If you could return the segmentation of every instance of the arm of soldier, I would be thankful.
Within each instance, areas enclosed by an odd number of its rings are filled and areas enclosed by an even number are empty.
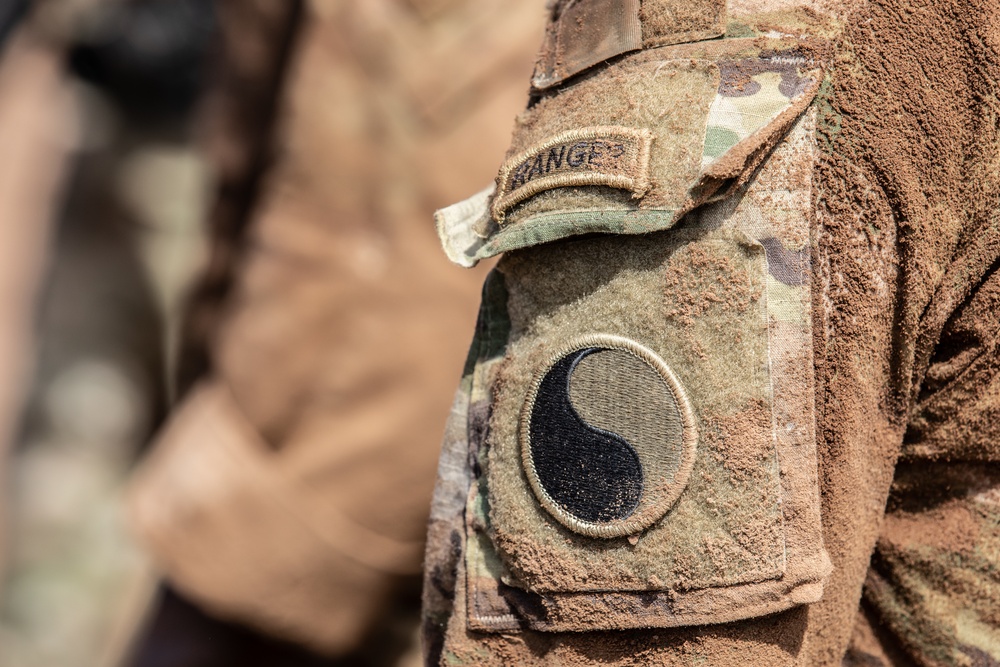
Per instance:
[[[547,475],[531,458],[535,439],[537,393],[568,352],[580,352],[573,327],[636,337],[674,368],[688,389],[707,435],[721,423],[710,411],[697,365],[721,352],[704,344],[697,359],[677,360],[677,353],[692,340],[672,331],[667,313],[712,319],[696,283],[711,275],[710,262],[702,261],[647,294],[637,278],[655,264],[652,247],[681,229],[635,241],[623,236],[640,216],[586,215],[606,193],[582,189],[597,176],[549,178],[556,192],[537,184],[521,199],[506,197],[527,182],[569,172],[561,157],[581,140],[623,141],[624,132],[595,137],[610,124],[643,125],[614,104],[616,89],[628,87],[627,108],[651,108],[653,95],[673,89],[685,97],[684,111],[696,112],[697,68],[673,73],[665,56],[643,77],[641,55],[626,56],[544,94],[520,119],[510,160],[501,171],[492,224],[456,226],[479,234],[459,234],[450,254],[465,262],[501,249],[509,252],[501,267],[509,291],[514,335],[496,382],[488,430],[481,427],[482,413],[469,415],[469,450],[478,454],[479,481],[471,485],[459,530],[450,532],[452,569],[455,594],[450,607],[438,597],[428,599],[428,627],[439,640],[428,643],[431,661],[446,664],[526,663],[605,664],[841,664],[910,413],[915,341],[931,295],[949,292],[938,283],[976,219],[943,213],[972,210],[964,186],[951,180],[954,162],[942,154],[901,152],[899,146],[949,145],[956,156],[967,146],[952,116],[913,113],[915,98],[956,109],[976,109],[963,92],[945,84],[949,73],[907,37],[913,26],[882,5],[852,17],[850,48],[844,47],[845,71],[836,70],[818,101],[822,156],[812,173],[815,190],[807,201],[817,227],[812,284],[819,481],[823,541],[835,566],[819,600],[784,612],[747,615],[739,622],[693,621],[684,626],[654,611],[691,611],[683,597],[691,579],[673,588],[661,578],[634,579],[626,584],[641,593],[642,605],[630,605],[622,590],[635,552],[652,543],[656,525],[627,545],[596,541],[565,517],[566,509],[589,510],[568,494],[563,509],[538,490]],[[717,109],[736,115],[760,80],[754,74],[720,87]],[[701,138],[741,140],[708,122],[709,132],[684,138],[679,113],[676,128],[654,134],[661,150],[695,144]],[[687,539],[710,537],[708,521],[684,517],[686,531],[658,544],[662,566]],[[628,165],[605,161],[604,186],[633,189],[633,198],[651,196],[628,179]],[[794,187],[784,187],[754,213],[766,218],[778,210],[786,217]],[[771,272],[767,302],[789,306],[788,275]],[[708,549],[681,564],[690,575],[701,565],[724,564],[728,554]],[[903,70],[914,61],[934,75],[936,84],[913,88]],[[749,420],[725,434],[738,451],[753,431]],[[644,331],[631,327],[637,311],[661,319]],[[736,389],[752,386],[733,367],[722,374]],[[748,188],[776,184],[764,164]],[[630,263],[628,287],[616,292],[616,270]],[[710,221],[702,209],[677,226],[690,228]],[[943,30],[938,37],[959,47],[966,35]],[[583,231],[608,233],[603,239],[565,239]],[[730,340],[740,359],[753,359],[754,351]],[[976,281],[977,270],[955,265],[957,276]],[[722,477],[696,469],[695,479],[705,482]],[[972,57],[961,64],[973,72],[984,65]],[[728,75],[762,71],[744,63]],[[715,446],[707,437],[699,442],[700,456]],[[631,407],[638,390],[615,401]],[[684,493],[695,499],[701,491],[690,483]],[[662,524],[683,514],[680,502]],[[573,123],[581,128],[574,134],[556,132]],[[730,606],[747,612],[747,597]],[[787,323],[795,310],[776,314]],[[797,182],[787,168],[780,177]],[[651,86],[661,76],[671,84]]]
[[[185,384],[209,366],[208,378],[189,392],[132,481],[133,523],[173,586],[208,612],[336,656],[353,650],[367,633],[401,575],[417,572],[423,539],[417,529],[406,535],[407,525],[421,526],[425,503],[401,491],[429,494],[432,454],[407,446],[412,431],[434,431],[444,407],[420,410],[420,373],[407,351],[386,341],[386,320],[412,330],[413,344],[433,347],[425,335],[400,320],[400,305],[411,322],[420,310],[377,280],[368,293],[357,260],[381,262],[370,235],[358,242],[342,225],[332,224],[311,180],[324,169],[324,141],[317,141],[317,115],[331,111],[316,81],[347,61],[326,61],[331,29],[303,19],[298,2],[261,6],[227,1],[219,4],[225,61],[209,101],[211,146],[221,182],[213,214],[213,257],[188,322]],[[355,91],[333,96],[349,105],[366,96]]]
[[[1000,587],[994,574],[1000,566],[1000,326],[1000,276],[994,263],[971,296],[949,316],[930,361],[904,442],[887,508],[887,512],[863,593],[871,625],[880,629],[872,633],[879,641],[872,653],[902,654],[906,660],[927,664],[989,664],[1000,659],[996,611],[1000,606]]]

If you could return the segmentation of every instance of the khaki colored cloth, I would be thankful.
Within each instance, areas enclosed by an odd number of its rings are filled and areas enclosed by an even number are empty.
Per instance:
[[[1000,4],[993,2],[710,0],[690,2],[555,2],[533,106],[520,115],[507,165],[543,185],[548,156],[569,140],[599,137],[606,155],[615,155],[609,126],[653,131],[648,191],[637,192],[605,158],[592,168],[577,160],[579,180],[550,180],[499,220],[487,197],[441,213],[448,254],[462,263],[506,252],[487,284],[473,350],[446,435],[430,527],[424,591],[425,651],[432,665],[625,665],[986,666],[1000,664],[1000,514],[997,291],[1000,107],[994,94],[1000,72]],[[533,407],[560,355],[625,332],[659,351],[687,388],[702,428],[692,480],[661,525],[616,541],[594,539],[558,515],[590,499],[583,490],[552,513],[538,488],[546,483],[532,448],[547,426]],[[737,321],[762,303],[772,331],[789,322],[810,326],[807,367],[768,339],[774,404],[760,421],[717,400],[729,381],[731,402],[739,408],[750,387],[738,373],[756,330]],[[742,292],[713,273],[727,265],[709,252],[772,225],[786,230],[803,209],[809,232],[802,237],[760,236],[761,251],[746,250],[745,267],[765,253],[769,276],[761,289],[745,278]],[[721,516],[738,516],[740,498],[704,492],[721,479],[759,491],[759,508],[773,507],[768,476],[777,470],[782,503],[776,531],[785,530],[784,550],[771,562],[762,547],[775,543],[752,513],[725,536],[712,522]],[[782,405],[802,398],[777,384],[810,377],[812,435],[782,453],[782,438],[807,424],[780,421]],[[802,591],[802,546],[791,539],[801,525],[814,526],[831,568],[813,567],[808,590]],[[775,430],[777,461],[754,450],[759,425]],[[628,424],[644,418],[636,396],[623,396]],[[661,340],[686,317],[696,336]],[[777,565],[748,582],[741,562]],[[685,148],[686,113],[701,123]],[[812,294],[798,311],[791,286]],[[716,79],[706,98],[698,72]],[[796,154],[804,135],[814,148]],[[613,60],[585,57],[588,47]],[[805,486],[809,502],[793,501]],[[807,93],[806,108],[790,104]],[[769,98],[751,110],[758,92]]]
[[[330,0],[305,4],[222,2],[220,12],[228,62],[214,104],[215,149],[222,184],[213,222],[220,237],[202,298],[194,312],[192,336],[207,341],[209,372],[183,401],[135,478],[131,493],[134,525],[173,585],[207,610],[335,655],[352,650],[378,616],[398,577],[419,572],[439,441],[470,331],[481,280],[449,265],[437,250],[432,210],[479,189],[504,152],[511,117],[523,104],[534,51],[545,17],[536,1],[427,2]],[[277,90],[276,121],[270,126],[266,107]]]

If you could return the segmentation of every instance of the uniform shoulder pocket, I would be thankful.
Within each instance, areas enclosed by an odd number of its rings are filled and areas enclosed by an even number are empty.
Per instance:
[[[692,94],[673,135],[664,127],[663,112],[680,91],[653,91],[648,78],[621,103],[574,118],[572,113],[523,121],[495,190],[437,217],[449,253],[464,263],[505,251],[494,279],[503,283],[503,303],[495,310],[507,339],[501,355],[490,359],[485,422],[472,444],[476,472],[466,501],[464,551],[459,579],[466,627],[482,631],[573,631],[678,626],[726,622],[767,614],[818,600],[831,565],[822,547],[814,428],[810,248],[811,173],[815,159],[814,117],[808,105],[815,82],[802,63],[776,59],[744,61],[738,83],[725,59],[635,61]],[[571,110],[577,98],[562,99]]]
[[[439,211],[435,217],[440,239],[449,259],[465,267],[505,252],[588,233],[641,234],[673,227],[687,213],[704,204],[725,198],[742,186],[812,102],[820,84],[821,70],[781,41],[735,39],[658,49],[635,54],[611,69],[541,99],[519,118],[510,150],[494,185],[465,201]]]

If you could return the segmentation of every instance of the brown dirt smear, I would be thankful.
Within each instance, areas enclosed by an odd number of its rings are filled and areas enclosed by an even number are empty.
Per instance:
[[[703,438],[712,455],[729,474],[733,484],[743,484],[765,480],[770,476],[764,469],[774,463],[768,461],[774,457],[774,444],[771,437],[771,408],[765,403],[759,400],[753,402],[749,408],[727,417],[717,417],[714,421],[715,429],[707,430],[703,433]]]
[[[698,248],[690,248],[684,255],[684,260],[671,263],[663,275],[664,288],[676,299],[675,307],[666,312],[666,317],[687,327],[693,326],[696,320],[707,312],[718,308],[738,314],[744,314],[750,306],[756,303],[760,296],[760,286],[745,281],[719,280],[719,276],[724,276],[744,273],[735,269],[730,258]]]
[[[830,80],[820,94],[820,143],[824,156],[817,170],[816,208],[819,222],[814,279],[821,482],[823,494],[824,539],[836,568],[821,602],[810,609],[810,652],[806,664],[838,665],[848,642],[861,587],[875,541],[914,394],[945,321],[983,274],[983,246],[997,243],[997,233],[991,227],[997,194],[998,105],[994,91],[1000,70],[999,4],[995,0],[922,3],[911,0],[881,0],[852,6]]]

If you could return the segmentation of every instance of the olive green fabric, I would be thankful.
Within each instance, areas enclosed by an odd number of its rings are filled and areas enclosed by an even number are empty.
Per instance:
[[[644,474],[647,486],[669,484],[677,474],[682,462],[680,447],[664,446],[665,443],[681,443],[684,424],[677,401],[667,383],[646,363],[637,357],[622,350],[608,350],[592,354],[580,360],[570,380],[569,393],[571,403],[583,421],[593,426],[624,437],[639,453],[644,464]],[[656,419],[643,418],[650,413],[657,415]]]
[[[727,31],[726,16],[727,4],[725,0],[697,3],[680,0],[560,0],[551,4],[552,12],[532,81],[535,90],[550,88],[580,74],[607,59],[644,48],[710,39],[723,35]]]
[[[513,332],[497,382],[490,433],[488,472],[492,528],[508,565],[529,590],[561,592],[698,588],[775,578],[783,570],[784,548],[778,501],[777,461],[770,436],[766,306],[764,296],[766,267],[763,249],[724,230],[714,234],[689,229],[660,233],[655,238],[607,237],[573,242],[573,247],[545,246],[505,257],[499,268],[506,275]],[[702,434],[696,465],[687,489],[670,515],[632,544],[624,538],[599,545],[560,528],[546,515],[524,483],[518,435],[519,420],[533,377],[563,341],[593,332],[624,336],[652,349],[676,372],[696,409]],[[764,413],[763,435],[755,439],[751,427],[746,445],[762,448],[762,484],[744,486],[733,484],[723,465],[723,454],[711,455],[711,440],[726,420],[737,422],[756,410]],[[702,269],[701,280],[721,287],[718,301],[705,303],[698,291],[702,284],[674,287],[671,283],[689,275],[695,265]],[[711,502],[730,506],[725,514],[705,511]],[[715,561],[705,556],[712,547],[728,556]],[[618,402],[632,407],[636,400],[625,394]],[[754,526],[743,536],[738,526]],[[702,311],[688,316],[693,304]],[[740,285],[724,293],[725,284]]]
[[[726,0],[715,0],[711,2],[695,3],[682,0],[645,0],[640,11],[643,36],[643,46],[648,48],[717,37],[722,35],[726,28]]]

